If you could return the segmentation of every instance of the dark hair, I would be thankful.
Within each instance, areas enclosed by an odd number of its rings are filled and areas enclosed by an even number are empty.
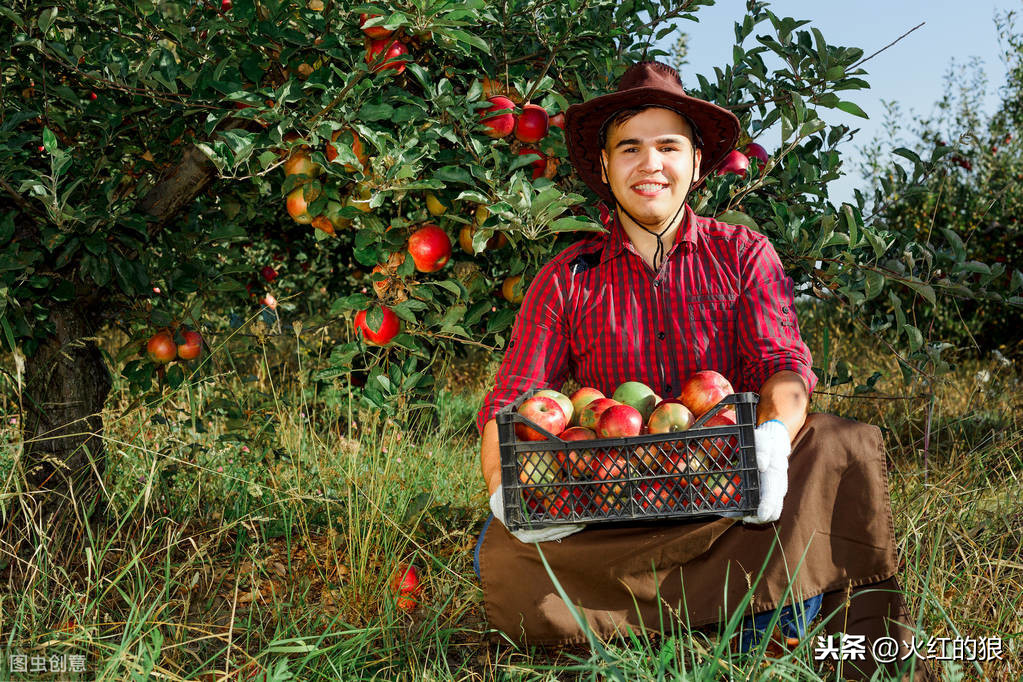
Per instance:
[[[607,119],[602,125],[599,131],[599,136],[602,148],[606,147],[608,132],[612,125],[618,126],[623,124],[638,114],[648,109],[655,108],[662,108],[673,112],[681,116],[688,124],[691,130],[693,139],[693,146],[696,148],[702,148],[703,144],[699,129],[688,116],[672,108],[654,104],[648,104],[622,109],[618,111]]]

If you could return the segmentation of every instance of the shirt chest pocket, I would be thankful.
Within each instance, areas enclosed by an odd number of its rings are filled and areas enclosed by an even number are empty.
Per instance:
[[[683,307],[684,324],[684,337],[695,367],[704,369],[713,368],[722,372],[728,371],[734,362],[736,339],[736,327],[737,301],[735,296],[727,295],[690,296]]]
[[[701,324],[734,325],[736,310],[736,296],[723,294],[690,297],[685,306],[686,316],[691,323]]]

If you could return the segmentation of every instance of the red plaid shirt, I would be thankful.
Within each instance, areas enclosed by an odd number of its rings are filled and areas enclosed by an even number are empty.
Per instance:
[[[479,431],[504,406],[532,387],[560,388],[570,373],[583,386],[595,387],[609,397],[621,382],[642,381],[663,397],[677,395],[684,380],[695,371],[712,368],[728,378],[737,391],[757,391],[772,374],[787,369],[804,376],[811,392],[817,383],[808,346],[801,339],[796,318],[792,279],[786,276],[774,247],[766,237],[751,230],[695,215],[687,206],[684,220],[656,275],[634,247],[617,219],[605,218],[609,233],[596,233],[566,248],[540,270],[526,292],[495,382],[476,418]]]

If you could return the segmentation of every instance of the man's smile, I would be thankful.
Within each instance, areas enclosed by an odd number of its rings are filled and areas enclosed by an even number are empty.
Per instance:
[[[632,185],[631,189],[638,194],[642,196],[651,197],[656,196],[663,191],[667,190],[669,186],[667,183],[646,181]]]

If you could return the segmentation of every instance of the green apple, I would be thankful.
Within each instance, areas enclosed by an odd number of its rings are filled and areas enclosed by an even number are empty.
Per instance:
[[[640,412],[644,423],[647,421],[660,399],[651,388],[641,382],[629,381],[618,386],[612,397],[616,401],[631,406]]]

